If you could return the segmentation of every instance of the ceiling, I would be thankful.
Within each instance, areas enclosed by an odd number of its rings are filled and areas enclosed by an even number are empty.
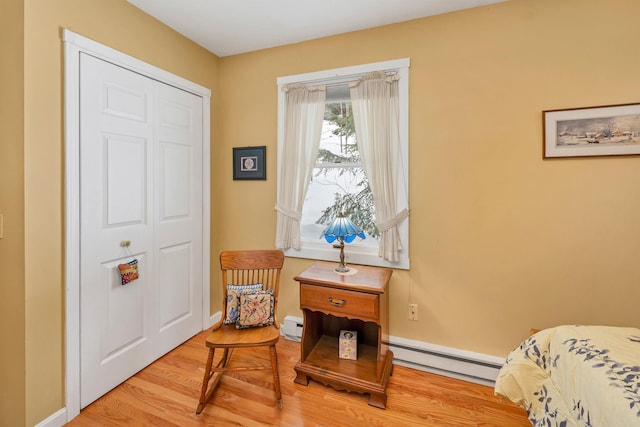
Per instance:
[[[309,0],[126,0],[218,56],[222,57],[369,28],[500,2],[504,0]]]

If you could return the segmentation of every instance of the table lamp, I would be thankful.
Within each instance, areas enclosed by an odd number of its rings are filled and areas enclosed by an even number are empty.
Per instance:
[[[333,247],[340,248],[340,264],[335,269],[336,272],[341,273],[347,273],[350,269],[345,265],[344,246],[344,242],[351,243],[357,236],[365,240],[365,235],[362,229],[343,214],[344,213],[339,213],[337,217],[332,222],[323,232],[324,237],[328,243],[333,243]],[[338,243],[334,243],[337,239]]]

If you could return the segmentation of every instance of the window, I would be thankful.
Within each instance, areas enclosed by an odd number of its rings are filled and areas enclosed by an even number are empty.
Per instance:
[[[322,238],[322,232],[338,211],[344,210],[350,212],[349,217],[366,231],[367,239],[358,239],[344,247],[348,263],[385,266],[396,268],[409,268],[408,217],[397,226],[402,248],[399,252],[400,261],[392,262],[378,256],[379,232],[375,224],[375,213],[372,196],[358,150],[352,116],[349,83],[371,72],[380,71],[398,76],[400,145],[398,149],[397,192],[396,203],[398,209],[408,208],[408,59],[405,59],[278,78],[278,181],[282,159],[285,96],[282,89],[285,84],[326,85],[326,96],[319,151],[304,200],[300,222],[300,249],[284,249],[287,256],[336,261],[339,252]]]

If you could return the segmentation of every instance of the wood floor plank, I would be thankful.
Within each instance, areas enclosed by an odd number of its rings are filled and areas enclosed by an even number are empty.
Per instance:
[[[83,410],[68,426],[165,426],[169,427],[212,426],[284,426],[288,427],[331,426],[352,426],[499,427],[520,427],[531,426],[523,409],[494,397],[492,388],[395,365],[388,387],[387,410],[368,406],[368,396],[336,390],[311,380],[308,386],[293,383],[295,376],[294,367],[300,356],[300,344],[282,339],[277,346],[283,399],[283,409],[276,409],[270,371],[250,371],[230,373],[223,378],[218,389],[200,416],[195,414],[207,353],[204,343],[207,332],[203,332],[161,358],[114,389]],[[236,350],[231,363],[239,363],[250,360],[269,366],[269,354],[258,350]]]

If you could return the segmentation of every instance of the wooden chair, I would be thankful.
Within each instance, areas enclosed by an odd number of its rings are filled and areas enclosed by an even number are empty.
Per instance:
[[[214,326],[206,341],[206,345],[209,349],[198,407],[195,414],[200,414],[217,387],[224,373],[234,371],[262,370],[271,369],[272,371],[277,407],[282,408],[281,394],[276,346],[280,336],[279,325],[276,315],[281,270],[284,262],[284,255],[282,251],[276,250],[250,250],[248,251],[226,251],[221,253],[220,260],[222,273],[223,319]],[[273,325],[243,329],[237,329],[235,324],[230,323],[225,324],[228,306],[227,297],[227,285],[248,286],[262,283],[262,290],[273,290],[273,300],[274,320]],[[257,364],[250,366],[235,366],[229,363],[234,348],[247,348],[249,347],[268,347],[271,361],[271,366]],[[213,366],[214,355],[217,348],[223,350],[221,359]]]

